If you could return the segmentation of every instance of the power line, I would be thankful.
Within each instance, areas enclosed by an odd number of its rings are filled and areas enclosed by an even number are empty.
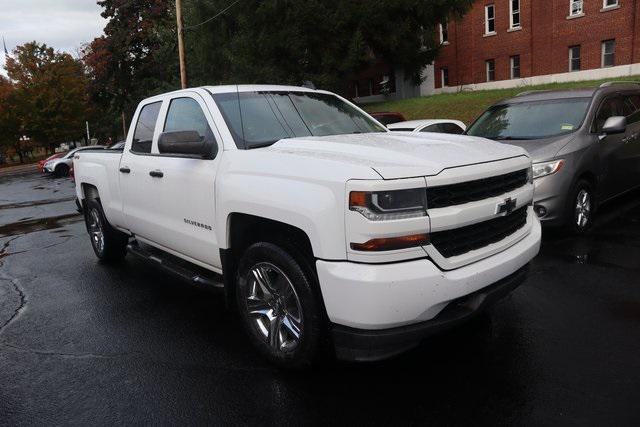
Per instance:
[[[211,17],[200,23],[193,25],[184,27],[184,30],[190,30],[201,26],[213,20],[224,13],[236,4],[240,2],[242,0],[235,0],[235,1],[219,12],[215,15]]]

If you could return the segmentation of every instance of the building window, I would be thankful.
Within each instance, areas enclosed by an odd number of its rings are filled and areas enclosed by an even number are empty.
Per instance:
[[[442,87],[446,87],[449,86],[449,75],[448,68],[441,68],[441,85]]]
[[[603,9],[617,7],[619,4],[618,0],[603,0]]]
[[[492,4],[485,6],[485,34],[495,34],[495,6]]]
[[[443,24],[439,24],[439,29],[440,43],[443,44],[448,44],[448,23],[446,20]]]
[[[569,71],[572,72],[581,70],[581,48],[578,44],[578,46],[573,46],[569,47]]]
[[[486,61],[486,74],[487,82],[490,82],[495,80],[495,59],[491,59]]]
[[[515,79],[520,78],[521,74],[520,73],[520,55],[510,56],[510,73],[511,79]]]
[[[611,67],[615,65],[615,40],[608,40],[602,42],[602,67]]]
[[[583,0],[570,0],[570,16],[574,16],[583,15]]]
[[[520,28],[520,0],[510,0],[510,28],[513,29]]]

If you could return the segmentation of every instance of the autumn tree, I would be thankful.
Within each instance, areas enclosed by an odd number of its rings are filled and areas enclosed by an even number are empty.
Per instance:
[[[15,114],[19,116],[22,124],[22,132],[35,142],[51,151],[60,143],[80,139],[84,134],[84,126],[87,105],[86,98],[87,81],[82,63],[67,53],[54,51],[51,47],[33,41],[17,47],[7,59],[6,68],[9,78],[15,88]]]

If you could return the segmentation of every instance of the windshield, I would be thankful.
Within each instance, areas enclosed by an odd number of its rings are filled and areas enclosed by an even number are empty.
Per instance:
[[[518,103],[507,105],[500,105],[490,108],[477,119],[468,129],[467,134],[497,140],[522,140],[539,139],[571,133],[580,127],[586,114],[591,98],[576,98],[570,99],[550,100]]]
[[[322,136],[387,131],[367,116],[334,95],[309,92],[241,92],[231,93],[212,94],[239,148],[255,148],[270,145],[283,138],[314,136]]]

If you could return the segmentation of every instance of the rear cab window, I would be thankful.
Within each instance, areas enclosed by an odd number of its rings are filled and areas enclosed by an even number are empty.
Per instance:
[[[130,151],[136,153],[151,153],[152,143],[156,124],[162,103],[161,101],[148,104],[142,107],[137,120],[132,143]]]

